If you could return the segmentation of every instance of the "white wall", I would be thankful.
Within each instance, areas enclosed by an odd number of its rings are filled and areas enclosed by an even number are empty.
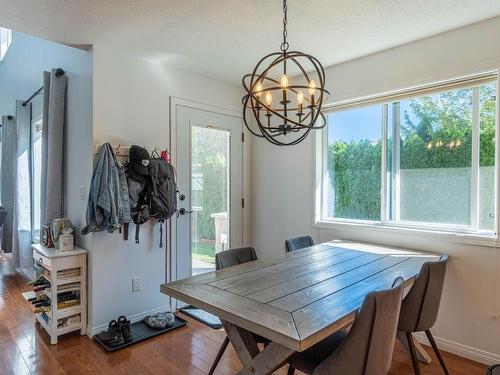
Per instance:
[[[109,142],[114,145],[120,144],[125,147],[135,144],[145,146],[150,152],[154,147],[165,148],[169,143],[169,97],[173,96],[231,109],[240,109],[241,89],[236,86],[231,86],[196,74],[170,69],[164,63],[148,61],[122,54],[96,45],[93,50],[94,54],[94,96],[93,101],[94,145]],[[141,316],[144,312],[164,308],[167,304],[169,299],[159,291],[160,286],[165,280],[165,248],[159,249],[158,226],[149,224],[141,226],[140,244],[136,245],[133,238],[134,224],[130,228],[130,239],[125,242],[120,234],[95,233],[91,251],[89,277],[91,281],[90,289],[92,305],[89,309],[89,325],[94,332],[109,321],[122,314],[130,317]],[[131,293],[132,277],[140,277],[142,281],[142,292]]]
[[[43,71],[49,71],[54,68],[63,68],[68,76],[67,107],[67,125],[65,137],[66,148],[64,153],[66,174],[65,179],[67,202],[67,214],[76,228],[81,226],[85,217],[86,200],[80,200],[80,186],[86,186],[91,175],[92,157],[92,53],[57,43],[20,33],[14,31],[12,45],[4,59],[0,64],[0,115],[7,114],[15,115],[15,103],[16,99],[24,100],[43,85]],[[81,238],[77,232],[76,243],[85,248],[89,247],[91,243],[91,237]],[[34,99],[41,106],[42,95]]]
[[[252,164],[253,195],[252,222],[254,243],[260,257],[277,255],[283,252],[285,238],[302,234],[311,234],[320,242],[339,238],[381,243],[451,254],[451,258],[438,322],[434,329],[441,347],[478,360],[500,362],[500,320],[492,320],[492,314],[500,314],[500,275],[500,257],[500,252],[496,256],[492,247],[461,244],[448,239],[439,240],[413,235],[403,236],[381,231],[376,232],[358,228],[337,230],[320,229],[313,226],[314,185],[313,181],[314,161],[313,136],[295,147],[275,147],[262,140],[254,138]],[[331,101],[341,101],[484,71],[500,68],[500,17],[338,65],[326,70],[328,88],[333,94]]]

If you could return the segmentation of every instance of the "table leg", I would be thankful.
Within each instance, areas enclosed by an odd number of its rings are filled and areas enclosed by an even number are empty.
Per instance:
[[[223,322],[227,334],[243,366],[243,368],[237,373],[240,375],[266,375],[271,373],[285,364],[287,358],[289,358],[295,351],[276,343],[272,342],[261,351],[259,351],[257,344],[251,332],[234,325],[228,322]]]
[[[430,356],[416,339],[413,340],[414,343],[416,354],[418,361],[422,362],[423,363],[430,364],[432,360]],[[404,332],[398,331],[397,334],[397,338],[399,342],[400,342],[407,352],[409,352],[408,342],[407,341],[406,336]]]

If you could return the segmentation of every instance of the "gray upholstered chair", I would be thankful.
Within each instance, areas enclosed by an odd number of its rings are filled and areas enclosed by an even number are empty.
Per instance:
[[[307,374],[320,375],[327,374],[378,375],[387,374],[391,365],[403,290],[403,279],[400,277],[395,280],[391,289],[383,290],[369,293],[366,297],[349,332],[340,331],[334,334],[303,352],[298,352],[291,356],[288,361],[290,367],[287,374],[294,374],[295,368]]]
[[[289,252],[312,246],[314,245],[314,241],[312,237],[310,236],[302,236],[290,239],[289,239],[285,241],[285,252]]]
[[[446,255],[441,257],[439,261],[433,262],[428,262],[422,265],[421,269],[412,287],[404,299],[402,304],[398,327],[398,331],[405,332],[415,374],[421,374],[416,356],[412,333],[417,332],[425,331],[429,341],[438,359],[445,374],[449,374],[432,335],[430,329],[435,323],[437,318],[442,292],[448,261],[448,256]]]
[[[246,247],[242,248],[238,248],[232,249],[215,254],[216,268],[217,270],[257,260],[257,256],[254,248],[250,247]],[[220,348],[208,373],[208,375],[212,375],[216,368],[230,341],[228,337],[226,336],[223,343]],[[266,345],[269,343],[269,340],[257,335],[254,335],[257,343],[262,343]]]
[[[252,261],[257,260],[257,256],[254,248],[250,247],[246,247],[242,248],[237,248],[224,251],[220,252],[215,255],[216,269],[218,270],[240,264],[245,263]]]

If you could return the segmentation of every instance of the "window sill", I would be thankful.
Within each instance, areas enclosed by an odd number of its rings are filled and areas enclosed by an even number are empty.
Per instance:
[[[490,247],[496,247],[497,235],[493,233],[473,233],[457,232],[442,230],[425,229],[421,228],[405,227],[374,222],[344,221],[339,220],[337,221],[317,221],[313,226],[313,228],[335,230],[351,230],[365,229],[369,231],[389,233],[399,237],[405,237],[411,235],[418,235],[424,239],[433,239],[452,243],[467,244]]]

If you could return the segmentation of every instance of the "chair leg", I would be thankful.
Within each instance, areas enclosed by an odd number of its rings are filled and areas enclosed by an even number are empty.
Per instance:
[[[289,365],[288,372],[287,370],[287,375],[294,375],[295,371],[295,367],[294,369],[293,367]]]
[[[447,368],[443,359],[438,348],[434,339],[430,331],[431,330],[426,330],[425,332],[430,343],[440,363],[443,370],[446,375],[449,375]]]
[[[420,375],[420,371],[418,361],[416,355],[413,339],[411,332],[406,332],[406,336],[411,357],[413,367],[415,375]]]
[[[228,337],[229,336],[226,336],[218,352],[210,369],[208,373],[208,375],[212,375],[214,372],[230,341]]]

